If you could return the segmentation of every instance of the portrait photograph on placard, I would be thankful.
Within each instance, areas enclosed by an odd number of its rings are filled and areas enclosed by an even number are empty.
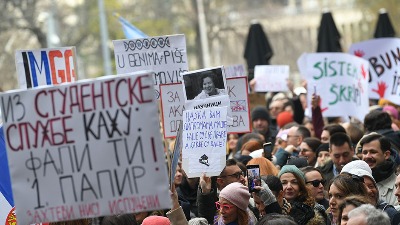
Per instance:
[[[226,89],[226,84],[224,74],[221,66],[216,68],[199,70],[190,72],[183,74],[184,89],[185,97],[186,101],[206,99],[217,96],[225,95],[227,94]]]

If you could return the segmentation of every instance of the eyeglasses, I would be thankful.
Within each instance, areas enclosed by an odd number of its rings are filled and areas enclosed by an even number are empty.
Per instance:
[[[313,150],[307,149],[303,149],[305,148],[301,149],[300,148],[300,152],[306,153],[307,152],[311,152]]]
[[[215,203],[217,210],[220,210],[221,208],[225,210],[229,210],[233,208],[234,206],[235,205],[226,204],[228,203],[222,204],[217,201],[216,203],[215,201]]]
[[[325,181],[324,179],[320,180],[315,180],[306,182],[306,184],[310,183],[313,185],[311,186],[318,187],[319,187],[320,184],[324,185]]]
[[[245,173],[241,171],[242,172],[237,172],[233,174],[228,175],[220,176],[220,178],[229,177],[233,177],[237,179],[240,179],[241,176],[245,176]]]

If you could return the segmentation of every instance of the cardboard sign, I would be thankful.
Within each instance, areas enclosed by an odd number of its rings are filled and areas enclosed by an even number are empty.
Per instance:
[[[246,133],[251,132],[251,124],[249,103],[248,94],[248,88],[247,77],[239,77],[235,78],[227,78],[227,88],[230,101],[230,106],[232,113],[233,123],[228,126],[228,133]]]
[[[227,107],[216,107],[212,108],[207,108],[196,110],[185,110],[183,116],[183,135],[182,133],[183,145],[182,154],[183,168],[188,176],[189,178],[194,177],[199,177],[203,173],[207,173],[207,176],[218,176],[225,166],[225,160],[227,133]]]
[[[311,102],[311,98],[315,88],[316,94],[320,95],[321,99],[320,105],[324,117],[332,117],[341,116],[345,117],[352,116],[362,121],[369,110],[368,89],[368,62],[362,58],[356,57],[346,53],[312,53],[302,55],[306,59],[301,59],[303,68],[300,70],[307,73],[302,75],[307,78],[308,90],[314,90],[308,92],[308,101]]]
[[[33,50],[17,50],[15,55],[16,67],[20,88],[24,89],[46,85],[54,85],[67,82],[72,82],[77,80],[77,68],[75,47],[62,47],[60,48],[52,48]]]
[[[151,37],[141,39],[123,40],[113,40],[117,74],[121,74],[146,70],[154,71],[153,78],[156,99],[159,99],[159,85],[162,84],[176,83],[181,82],[182,76],[181,74],[188,71],[188,65],[185,36],[183,35],[171,35],[167,36]]]
[[[256,79],[255,90],[257,92],[273,92],[288,91],[287,82],[288,77],[289,78],[289,65],[255,65],[254,79]]]
[[[226,78],[243,77],[247,76],[245,68],[243,64],[238,64],[236,65],[224,66],[224,67]]]
[[[227,87],[227,91],[229,98],[230,110],[231,108],[233,122],[228,125],[228,133],[246,133],[251,131],[249,102],[248,97],[248,88],[247,77],[237,77],[235,78],[230,78],[226,79]],[[179,83],[180,84],[174,84],[160,85],[161,96],[162,118],[164,134],[164,138],[175,138],[177,128],[182,121],[182,116],[185,106],[183,88],[183,84]]]
[[[164,137],[167,138],[172,138],[176,136],[177,129],[182,122],[182,116],[185,109],[185,103],[183,89],[183,83],[179,83],[173,84],[160,85],[160,90],[161,96],[160,94],[162,118]]]
[[[369,63],[369,98],[374,99],[380,99],[382,98],[387,99],[397,104],[400,104],[400,50],[399,52],[400,44],[400,38],[379,38],[353,44],[350,46],[349,53],[366,59]]]
[[[158,122],[157,103],[154,98],[153,82],[150,72],[117,76],[108,76],[93,80],[82,81],[71,84],[64,84],[21,91],[13,91],[0,94],[0,106],[2,112],[12,186],[17,216],[19,224],[73,220],[81,218],[99,217],[105,215],[131,213],[169,208],[170,204],[168,189],[168,180]]]

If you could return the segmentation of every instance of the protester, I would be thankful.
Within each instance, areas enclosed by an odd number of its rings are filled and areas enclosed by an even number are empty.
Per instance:
[[[239,138],[238,134],[229,134],[227,138],[227,146],[226,159],[232,159],[234,156],[236,152],[237,143]]]
[[[348,213],[349,221],[348,219],[347,225],[390,225],[390,221],[387,215],[381,211],[368,204],[364,204],[354,209]]]
[[[396,225],[400,223],[400,213],[395,209],[393,205],[389,204],[380,198],[379,191],[375,180],[372,175],[372,170],[365,161],[360,160],[356,160],[349,163],[344,166],[341,173],[346,173],[351,175],[355,175],[363,178],[363,182],[367,190],[369,199],[368,203],[373,205],[377,208],[382,210],[387,213],[393,225],[396,224]]]
[[[328,209],[329,205],[329,201],[325,198],[325,191],[324,193],[325,187],[324,189],[325,180],[324,180],[321,172],[317,168],[310,166],[301,169],[305,176],[305,182],[307,187],[310,191],[312,196],[314,197],[316,202],[321,205],[326,209]]]
[[[264,138],[264,142],[269,142],[274,143],[277,132],[276,128],[275,127],[271,125],[271,118],[266,108],[262,106],[257,106],[252,110],[251,115],[253,130],[253,132],[261,134]]]
[[[331,161],[328,161],[323,167],[319,167],[325,178],[328,182],[340,173],[342,167],[354,159],[353,157],[354,153],[351,141],[349,137],[346,133],[338,132],[331,136],[329,142],[329,150]]]
[[[364,204],[370,204],[370,199],[364,196],[358,195],[354,195],[347,197],[346,197],[343,202],[343,203],[339,205],[339,212],[338,223],[336,224],[345,225],[346,225],[348,220],[348,213],[352,210]]]
[[[320,140],[316,138],[308,137],[307,139],[306,137],[300,145],[300,151],[299,156],[307,158],[308,165],[314,167],[317,162],[317,156],[316,151],[320,145],[321,144]]]
[[[287,215],[288,215],[291,209],[291,206],[289,202],[283,197],[284,195],[283,186],[280,180],[277,176],[269,175],[267,176],[261,176],[262,180],[266,183],[271,191],[274,195],[276,199],[282,210],[282,214]]]
[[[323,129],[321,136],[321,142],[324,143],[329,143],[330,137],[334,134],[339,132],[344,133],[346,133],[346,131],[343,126],[342,126],[338,124],[327,124]]]
[[[297,224],[293,219],[292,217],[285,215],[275,213],[267,215],[260,220],[257,224],[258,225],[297,225]]]
[[[343,203],[346,196],[355,195],[359,195],[363,196],[368,197],[368,193],[364,185],[362,177],[356,176],[357,175],[340,174],[333,179],[328,191],[329,195],[329,207],[328,211],[330,216],[332,225],[339,225],[338,221],[339,215],[339,206]]]
[[[240,225],[253,225],[257,222],[252,219],[247,211],[247,207],[249,204],[250,194],[247,187],[242,184],[237,182],[233,182],[222,189],[219,195],[219,201],[215,203],[216,207],[219,212],[219,214],[214,224],[219,225],[237,224]]]
[[[282,213],[282,209],[278,202],[277,201],[275,196],[270,189],[267,184],[263,181],[261,182],[262,186],[258,186],[254,187],[256,191],[252,192],[252,195],[257,208],[260,213],[260,217],[264,217],[266,215],[273,213],[277,213],[281,214]]]
[[[329,145],[328,143],[323,143],[317,148],[316,152],[317,158],[317,162],[315,166],[316,167],[322,167],[330,160]]]
[[[296,222],[300,225],[304,225],[309,223],[316,224],[326,224],[328,220],[326,216],[324,207],[316,203],[314,199],[310,194],[305,184],[305,178],[304,173],[299,170],[296,166],[292,165],[285,165],[281,170],[278,175],[278,176],[281,181],[283,186],[284,196],[291,204],[292,207],[289,215],[293,217]]]
[[[391,144],[389,140],[385,137],[379,134],[375,133],[370,134],[365,136],[360,140],[360,145],[362,149],[363,160],[368,164],[372,171],[372,175],[376,181],[378,189],[380,194],[380,198],[384,200],[388,203],[394,205],[398,205],[394,195],[395,187],[396,173],[396,164],[391,156]]]

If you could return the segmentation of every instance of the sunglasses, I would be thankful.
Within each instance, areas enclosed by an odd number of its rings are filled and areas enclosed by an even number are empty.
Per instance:
[[[243,172],[236,172],[236,173],[228,175],[220,176],[220,178],[229,177],[233,177],[237,179],[240,179],[241,176],[245,176],[245,173]]]
[[[215,203],[217,210],[220,210],[221,208],[228,211],[229,210],[233,208],[234,206],[235,205],[226,204],[228,203],[222,204],[217,201],[216,203],[215,201]]]
[[[320,184],[324,185],[325,181],[324,179],[322,180],[315,180],[307,182],[306,183],[306,184],[310,183],[313,185],[311,186],[318,187],[319,187]]]

